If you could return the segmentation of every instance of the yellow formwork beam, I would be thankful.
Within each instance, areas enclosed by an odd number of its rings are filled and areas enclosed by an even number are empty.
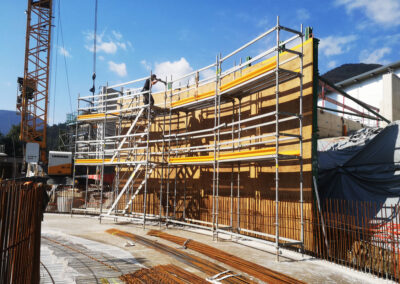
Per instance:
[[[75,162],[77,164],[103,164],[103,159],[76,159]],[[123,162],[121,163],[137,162],[141,162],[137,160],[136,161],[125,159],[127,158],[114,159],[113,163],[112,161],[111,163],[111,159],[107,158],[108,159],[104,159],[104,164],[111,164],[109,165],[117,164]],[[140,161],[144,161],[144,158],[143,160]]]
[[[172,102],[172,107],[183,105],[188,103],[200,100],[205,98],[214,96],[215,95],[215,91],[213,90],[214,91],[210,91],[203,93],[196,95],[198,96],[193,96],[185,98],[182,99],[174,102]]]
[[[266,64],[232,81],[225,84],[220,87],[220,91],[224,91],[231,88],[236,86],[244,82],[252,79],[262,74],[272,70],[276,67],[276,57],[272,57],[263,61],[261,64]],[[204,93],[197,95],[181,99],[172,103],[172,107],[180,106],[209,97],[215,96],[215,91],[209,91]],[[302,44],[300,44],[290,49],[295,50],[300,48]],[[304,45],[310,43],[312,39],[310,39],[304,42]],[[282,56],[288,52],[283,52],[278,56]],[[299,72],[301,70],[292,70],[295,72]]]
[[[273,62],[252,71],[247,74],[221,86],[219,91],[224,91],[228,89],[238,85],[248,80],[250,80],[262,74],[274,69],[276,65],[276,62]],[[215,91],[210,91],[208,92],[202,93],[196,96],[193,96],[181,99],[172,103],[172,107],[174,107],[187,104],[188,103],[200,100],[205,98],[214,96],[215,95]]]
[[[268,148],[259,149],[253,150],[249,150],[238,152],[225,153],[221,153],[216,160],[219,161],[234,159],[243,158],[247,158],[267,156],[276,154],[276,147],[270,147]],[[169,159],[169,163],[173,164],[186,163],[193,163],[210,162],[214,161],[214,155],[209,155],[207,156],[181,157],[175,157]],[[282,155],[288,155],[299,156],[300,152],[297,150],[295,151],[283,151],[278,154]]]
[[[77,164],[102,164],[103,162],[106,163],[111,161],[111,159],[103,159],[105,160],[101,159],[76,159],[75,162]]]
[[[109,114],[102,113],[90,114],[83,115],[79,115],[77,116],[77,120],[81,120],[98,119],[105,118],[106,116],[107,115],[118,115],[118,112],[114,112]]]
[[[254,70],[232,81],[221,86],[219,90],[224,91],[228,89],[238,85],[244,82],[252,79],[262,74],[272,70],[276,67],[276,62],[273,62],[268,64]]]
[[[265,148],[253,150],[249,150],[238,152],[224,153],[220,153],[219,158],[216,160],[225,160],[237,158],[244,158],[255,157],[260,156],[271,155],[275,154],[277,148],[273,147],[268,147],[270,148]]]
[[[215,160],[213,155],[209,155],[207,156],[203,156],[185,157],[181,157],[171,158],[169,159],[169,163],[174,164],[172,163],[176,163],[199,162],[207,162]]]

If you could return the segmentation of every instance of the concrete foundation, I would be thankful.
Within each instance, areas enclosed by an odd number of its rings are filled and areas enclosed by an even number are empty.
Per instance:
[[[383,75],[383,90],[382,111],[382,115],[392,121],[399,120],[400,118],[400,78],[396,75],[392,73],[388,73]]]
[[[132,272],[144,266],[151,267],[156,265],[173,263],[190,272],[205,278],[205,274],[171,257],[139,244],[130,245],[122,238],[105,233],[107,229],[113,228],[144,236],[149,239],[177,248],[177,245],[156,237],[146,236],[147,231],[153,229],[165,230],[165,226],[161,228],[155,224],[151,226],[147,226],[145,231],[142,226],[129,223],[116,223],[111,220],[102,220],[101,225],[96,217],[87,217],[53,214],[46,214],[43,223],[42,237],[56,239],[60,242],[67,242],[72,243],[84,250],[91,246],[98,244],[97,247],[108,246],[106,248],[115,247],[115,251],[112,265],[119,265],[122,259],[128,258],[120,251],[124,251],[132,256],[130,259]],[[219,241],[213,241],[210,232],[201,230],[188,231],[177,228],[167,228],[168,233],[202,242],[245,259],[286,274],[300,280],[310,283],[387,283],[391,281],[384,281],[365,273],[359,272],[308,256],[303,256],[295,252],[282,249],[281,262],[276,262],[275,249],[273,244],[269,245],[237,239],[230,239],[230,237],[221,235]],[[59,250],[54,257],[65,258],[69,257],[67,265],[73,267],[75,262],[71,257],[71,252],[66,249],[63,256]],[[191,254],[196,255],[212,262],[217,262],[191,250],[185,250]],[[102,253],[97,251],[97,254],[105,254],[108,259],[111,251],[107,249]],[[46,265],[50,260],[42,258],[42,262]],[[101,264],[93,263],[100,270]],[[42,256],[48,256],[50,252],[46,251]],[[218,263],[228,269],[236,270],[222,264]],[[74,278],[74,275],[68,275],[68,278]],[[122,270],[126,271],[126,265]],[[50,270],[50,273],[58,273]],[[42,275],[47,274],[43,270]],[[52,249],[50,246],[45,249]],[[66,271],[70,271],[67,266]]]
[[[333,137],[346,136],[353,133],[358,130],[365,126],[359,121],[355,121],[348,119],[342,117],[332,113],[320,110],[318,112],[318,132],[319,138],[326,138]]]

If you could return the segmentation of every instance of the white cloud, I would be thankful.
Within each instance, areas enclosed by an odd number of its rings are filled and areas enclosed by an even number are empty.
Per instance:
[[[125,77],[127,74],[126,65],[125,63],[121,63],[119,64],[112,61],[108,61],[109,69],[115,73],[119,76],[121,77]]]
[[[123,36],[122,35],[121,33],[114,30],[112,32],[113,36],[114,34],[115,39],[120,40],[121,40]]]
[[[361,20],[355,25],[356,29],[361,31],[365,30],[371,26],[371,21],[367,20],[363,20],[359,19]]]
[[[124,50],[126,50],[126,44],[123,42],[117,42],[118,47],[119,47]]]
[[[387,47],[383,47],[375,50],[371,52],[367,50],[365,50],[361,51],[360,56],[360,62],[365,63],[374,63],[387,64],[390,62],[387,60],[383,60],[384,56],[391,53],[391,48]]]
[[[378,1],[372,0],[336,0],[336,4],[340,6],[345,6],[347,13],[351,13],[353,10],[357,9],[362,10],[369,19],[376,23],[387,27],[400,25],[400,1],[396,0],[382,0]]]
[[[167,61],[159,63],[157,61],[154,65],[145,60],[141,60],[141,64],[149,73],[152,69],[154,74],[160,79],[170,81],[172,75],[172,80],[176,80],[176,79],[185,75],[193,72],[194,70],[188,61],[182,56],[179,60],[175,61]],[[174,83],[174,87],[185,86],[188,84],[194,84],[195,80],[195,75],[192,75]],[[213,69],[207,69],[200,72],[200,80],[206,79],[212,76],[215,76],[215,68]],[[156,92],[164,90],[164,85],[160,84],[156,84],[153,89],[154,92]]]
[[[309,19],[310,17],[310,13],[307,9],[301,8],[296,11],[297,17],[300,21],[304,21]]]
[[[210,78],[214,76],[215,78],[216,74],[216,70],[215,67],[212,69],[207,69],[201,72],[200,73],[200,80],[205,79],[206,79]]]
[[[104,52],[110,54],[114,54],[117,50],[117,46],[114,42],[110,41],[111,42],[102,42],[98,44],[96,48],[97,48],[97,52]]]
[[[351,43],[357,39],[358,38],[354,35],[351,35],[347,36],[330,36],[323,38],[321,38],[320,45],[319,47],[322,53],[326,56],[338,55],[349,51],[352,47]]]
[[[151,70],[151,64],[146,61],[147,60],[143,60],[140,62],[142,66],[144,66],[145,69],[150,72]]]
[[[106,35],[104,31],[102,34],[97,34],[96,41],[96,51],[101,53],[102,52],[108,54],[114,54],[119,50],[117,49],[127,50],[127,46],[132,47],[131,41],[124,41],[122,34],[118,32],[113,30],[111,33]],[[93,53],[94,50],[93,45],[94,35],[92,32],[85,32],[85,48]]]
[[[172,79],[180,77],[193,71],[193,69],[185,58],[181,57],[179,60],[171,62],[172,61],[167,61],[159,63],[156,62],[154,66],[154,75],[155,73],[159,79],[165,80],[166,77],[170,81],[172,75]],[[174,83],[174,87],[178,87],[179,85],[184,86],[189,82],[191,85],[194,81],[194,75],[183,79],[179,82]],[[165,88],[160,84],[156,84],[154,90],[155,91],[159,91]]]
[[[172,74],[172,78],[176,78],[184,75],[189,73],[193,71],[193,69],[188,62],[183,56],[179,60],[171,62],[170,61],[166,61],[161,63],[157,63],[155,64],[154,73],[160,78],[164,79],[165,77],[170,78]]]
[[[105,60],[104,56],[100,55],[99,57],[98,55],[98,59],[103,61],[104,60]]]
[[[58,49],[60,54],[66,57],[71,57],[71,55],[69,51],[63,47],[60,46]]]
[[[336,67],[337,66],[337,62],[334,60],[330,61],[328,63],[328,68],[332,69]]]

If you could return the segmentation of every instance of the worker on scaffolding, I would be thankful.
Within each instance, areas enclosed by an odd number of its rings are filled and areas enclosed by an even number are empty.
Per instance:
[[[152,74],[151,77],[146,80],[144,85],[141,91],[143,94],[143,103],[146,105],[150,104],[151,113],[151,117],[152,119],[154,115],[154,111],[152,111],[154,103],[154,99],[150,92],[151,87],[157,83],[157,82],[161,82],[164,83],[163,81],[157,78],[155,74]]]
[[[143,101],[146,105],[150,103],[151,108],[154,104],[154,100],[152,96],[149,91],[150,91],[151,87],[158,82],[160,82],[164,83],[163,81],[157,78],[155,74],[152,74],[150,78],[146,80],[141,92],[143,92]]]

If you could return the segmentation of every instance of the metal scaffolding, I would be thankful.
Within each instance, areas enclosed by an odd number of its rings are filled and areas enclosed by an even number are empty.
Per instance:
[[[134,198],[142,188],[146,195],[148,178],[156,164],[150,160],[152,154],[149,150],[150,136],[150,129],[152,122],[151,116],[153,111],[150,105],[142,103],[142,97],[145,93],[151,95],[151,91],[143,91],[135,85],[143,84],[147,77],[118,85],[103,87],[100,94],[78,98],[78,112],[76,128],[76,136],[74,164],[74,180],[82,176],[86,178],[86,191],[84,205],[80,204],[79,208],[74,208],[74,202],[72,202],[72,211],[80,211],[96,213],[102,216],[109,216],[115,213],[125,213]],[[112,190],[107,195],[108,202],[103,202],[105,185],[104,181],[107,170],[116,173],[115,179],[107,187]],[[88,194],[90,190],[100,193],[99,206],[89,206]],[[96,187],[89,189],[87,180],[89,176],[96,180]],[[119,207],[121,198],[126,199],[127,195],[132,196],[123,209]],[[133,195],[133,185],[136,180],[141,180],[140,184]],[[77,168],[86,168],[86,173],[82,175],[77,173]]]
[[[86,178],[85,198],[81,203],[71,202],[72,211],[81,211],[99,214],[101,218],[112,217],[139,218],[144,227],[148,218],[167,224],[179,224],[211,229],[215,240],[220,233],[243,237],[248,234],[275,239],[278,260],[281,245],[304,245],[303,180],[303,26],[299,31],[281,26],[278,17],[276,26],[224,57],[217,55],[215,63],[178,78],[167,78],[162,99],[155,105],[143,104],[142,98],[145,93],[151,94],[151,90],[143,92],[140,87],[148,77],[112,86],[103,87],[100,94],[79,98],[76,131],[74,178]],[[269,161],[275,162],[275,234],[268,234],[240,227],[240,179],[241,165],[245,163],[262,163]],[[286,160],[298,161],[299,168],[300,238],[295,240],[279,236],[279,209],[279,163]],[[213,170],[211,222],[189,219],[186,215],[188,166],[206,167]],[[267,113],[258,113],[245,119],[241,118],[242,98],[274,87],[275,110]],[[229,225],[219,225],[220,170],[222,166],[231,168]],[[293,80],[299,80],[298,112],[290,113],[280,109],[280,85]],[[276,34],[274,46],[239,64],[229,68],[235,56],[255,43]],[[147,214],[148,181],[154,176],[159,172],[159,215]],[[196,130],[188,131],[189,115],[200,110],[209,110],[213,109],[213,125]],[[177,178],[183,179],[183,210],[181,218],[177,218]],[[295,134],[280,130],[280,123],[297,120],[299,133]],[[142,212],[133,212],[132,205],[139,193],[143,195]],[[280,151],[281,142],[294,142],[299,148],[292,151]],[[115,173],[115,178],[106,191],[105,178],[109,170]],[[160,135],[151,138],[153,119],[157,119]],[[295,71],[286,69],[281,66],[293,61],[299,63]],[[231,107],[232,111],[231,119],[221,118],[221,113]],[[249,66],[262,62],[261,67],[249,72],[241,72]],[[97,186],[88,187],[88,175],[93,175]],[[263,133],[260,128],[275,127],[273,132]],[[245,131],[256,131],[254,136],[241,136]],[[281,31],[292,35],[285,40],[281,39]],[[233,210],[236,185],[237,211]],[[297,50],[285,47],[297,42]],[[100,201],[96,206],[90,205],[96,197]],[[291,55],[285,59],[280,58],[282,52]],[[236,213],[236,228],[232,221]]]

